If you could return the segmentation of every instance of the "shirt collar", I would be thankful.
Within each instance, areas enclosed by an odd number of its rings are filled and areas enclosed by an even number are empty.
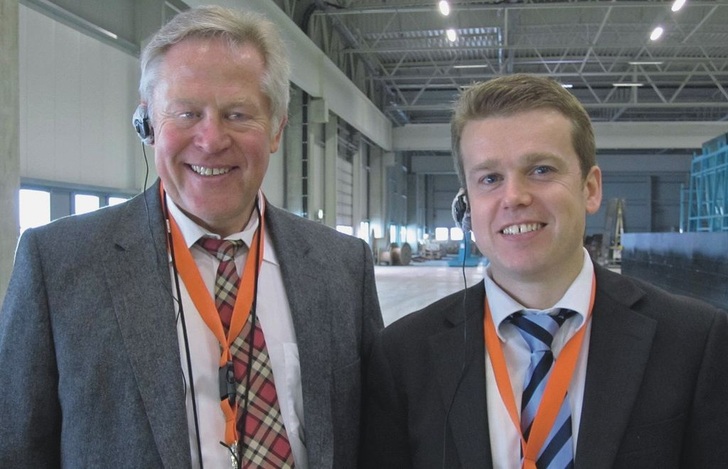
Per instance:
[[[168,208],[175,221],[179,227],[188,248],[192,248],[199,239],[204,236],[221,239],[219,235],[212,233],[200,226],[187,216],[174,202],[167,193],[165,194]],[[224,238],[230,240],[242,240],[248,248],[252,242],[255,231],[259,225],[258,210],[254,210],[247,225],[242,231],[230,235]],[[257,201],[259,210],[261,215],[264,213],[265,207],[264,197],[261,190],[259,192]],[[268,257],[264,253],[264,259]]]
[[[484,280],[486,295],[486,299],[489,303],[490,309],[499,337],[504,340],[500,328],[504,320],[513,313],[524,310],[528,312],[547,312],[559,308],[569,309],[575,311],[579,322],[579,327],[584,324],[589,311],[591,296],[591,288],[594,275],[594,267],[588,252],[584,249],[584,259],[582,269],[565,293],[552,307],[542,311],[538,311],[526,308],[514,299],[492,280],[489,265],[486,269],[486,274]]]

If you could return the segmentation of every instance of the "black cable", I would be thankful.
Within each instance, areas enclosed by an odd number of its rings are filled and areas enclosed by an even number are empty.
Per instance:
[[[466,309],[465,311],[467,300],[467,287],[468,289],[467,278],[465,269],[466,263],[466,257],[469,252],[470,234],[469,231],[465,233],[464,242],[464,252],[463,261],[461,266],[461,270],[462,274],[464,287],[463,304],[462,303],[464,326],[463,336],[463,340],[464,346],[467,342],[467,322]],[[463,351],[463,363],[462,367],[464,372],[465,364],[465,348]]]
[[[178,271],[176,265],[173,241],[171,231],[168,207],[166,199],[166,192],[163,191],[162,196],[163,209],[164,211],[168,241],[175,281],[176,292],[178,300],[179,310],[179,318],[182,328],[189,379],[189,384],[192,400],[193,415],[195,428],[197,448],[200,465],[200,469],[204,468],[202,456],[198,414],[194,384],[193,370],[191,363],[191,356],[187,329],[181,297],[181,291]]]
[[[177,307],[175,322],[180,319],[182,328],[188,369],[190,391],[192,398],[193,415],[195,427],[198,457],[200,464],[200,469],[204,469],[204,464],[202,457],[200,433],[193,374],[192,370],[190,349],[181,295],[181,291],[178,271],[176,265],[169,219],[169,213],[166,198],[166,193],[162,193],[162,200],[163,210],[165,219],[167,239],[169,246],[169,252],[171,259],[175,279],[176,293],[176,298],[173,292],[168,290],[165,283],[162,284],[172,298]],[[146,193],[149,175],[149,164],[144,143],[142,142],[141,146],[145,165],[145,171],[142,194],[147,218],[147,223],[151,238],[157,252],[156,240],[151,222],[151,218]],[[168,272],[164,273],[160,272],[160,275],[168,275]]]
[[[443,439],[442,446],[443,450],[442,463],[442,468],[446,469],[447,433],[449,418],[454,401],[460,386],[463,380],[465,375],[467,351],[467,313],[466,309],[467,299],[467,278],[465,269],[469,243],[470,232],[464,232],[464,241],[463,258],[461,268],[464,286],[462,305],[463,327],[463,353],[460,374],[450,402],[447,409],[443,430]]]

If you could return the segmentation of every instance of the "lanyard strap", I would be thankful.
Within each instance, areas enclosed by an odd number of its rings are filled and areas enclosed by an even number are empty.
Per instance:
[[[532,426],[528,441],[524,439],[520,423],[519,414],[512,388],[501,342],[497,334],[487,298],[485,302],[484,329],[486,348],[492,364],[498,390],[510,417],[519,434],[522,449],[524,469],[536,468],[535,463],[562,404],[575,370],[578,357],[587,327],[586,322],[590,320],[595,297],[596,280],[594,275],[592,282],[590,305],[584,325],[566,344],[559,355],[559,359],[555,361]]]
[[[230,349],[231,345],[241,332],[249,316],[251,309],[255,292],[256,274],[262,263],[264,249],[263,244],[258,242],[258,238],[262,235],[264,227],[264,218],[259,216],[259,225],[252,240],[251,248],[255,245],[257,252],[250,251],[247,257],[234,307],[229,331],[226,338],[220,316],[213,298],[205,286],[197,266],[186,243],[179,227],[171,214],[169,214],[169,228],[173,245],[177,269],[186,287],[192,301],[203,320],[216,337],[221,347],[220,368],[232,360]],[[237,400],[232,404],[226,399],[221,399],[221,406],[226,421],[225,440],[226,444],[231,445],[237,441],[236,420],[237,412]],[[160,184],[161,197],[165,197],[164,191]]]

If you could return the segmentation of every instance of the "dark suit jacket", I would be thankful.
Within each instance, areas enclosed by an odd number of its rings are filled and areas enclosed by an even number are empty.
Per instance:
[[[650,285],[596,267],[597,287],[575,467],[579,469],[621,468],[725,468],[728,460],[728,315],[702,302],[668,294]],[[482,282],[461,293],[453,294],[392,324],[380,334],[373,349],[365,395],[365,429],[362,453],[365,468],[493,468],[488,434],[499,428],[489,428],[486,403],[485,356],[483,325],[484,286]]]
[[[28,468],[63,467],[76,468],[188,468],[191,462],[182,373],[158,184],[128,203],[81,216],[69,217],[25,233],[20,240],[13,273],[0,317],[0,468]],[[374,281],[372,255],[364,242],[268,205],[265,220],[281,266],[299,348],[305,423],[305,441],[311,469],[352,467],[356,463],[359,435],[362,363],[382,322]]]

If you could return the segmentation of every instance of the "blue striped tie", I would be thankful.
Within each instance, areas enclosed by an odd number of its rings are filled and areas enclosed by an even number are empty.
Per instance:
[[[531,428],[545,389],[554,359],[551,346],[555,334],[568,317],[574,314],[573,311],[562,309],[555,315],[514,313],[509,318],[531,349],[531,359],[525,382],[522,398],[521,413],[521,426],[524,438],[527,442]],[[539,455],[537,462],[537,469],[557,469],[573,468],[573,452],[571,414],[567,399],[565,399]]]

